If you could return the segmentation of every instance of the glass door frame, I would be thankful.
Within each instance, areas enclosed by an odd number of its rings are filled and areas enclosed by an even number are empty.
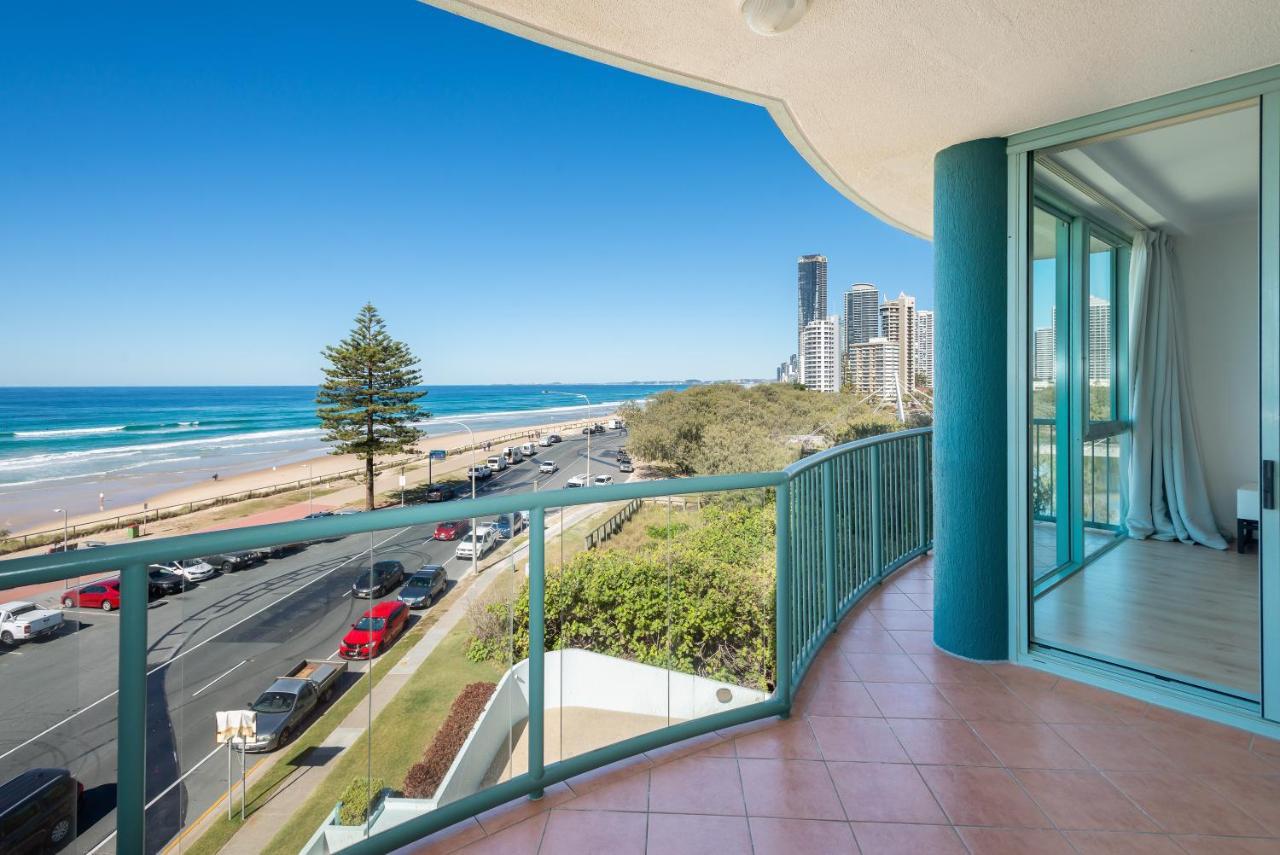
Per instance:
[[[1030,640],[1030,556],[1029,399],[1028,366],[1030,222],[1035,203],[1032,164],[1037,151],[1166,121],[1180,120],[1256,98],[1260,106],[1261,144],[1259,271],[1261,354],[1260,460],[1280,460],[1280,65],[1013,135],[1007,140],[1008,168],[1007,344],[1009,381],[1007,482],[1008,486],[1009,660],[1280,739],[1280,509],[1263,507],[1260,516],[1261,703],[1242,702],[1192,687],[1172,684],[1157,677],[1064,652],[1032,648]]]

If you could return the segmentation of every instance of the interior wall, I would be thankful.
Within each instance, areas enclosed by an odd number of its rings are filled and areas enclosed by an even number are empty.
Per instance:
[[[1186,339],[1185,360],[1212,509],[1219,529],[1233,537],[1235,530],[1236,488],[1259,478],[1259,319],[1258,218],[1254,215],[1237,220],[1201,226],[1175,241],[1175,250],[1180,272],[1181,321]]]

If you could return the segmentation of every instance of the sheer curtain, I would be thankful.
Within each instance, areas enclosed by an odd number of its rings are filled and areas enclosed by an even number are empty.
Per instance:
[[[1130,537],[1175,540],[1225,550],[1226,542],[1215,526],[1203,472],[1182,351],[1182,337],[1178,306],[1178,284],[1171,237],[1158,231],[1140,232],[1133,241],[1129,282],[1133,293],[1130,329],[1132,440],[1128,471],[1129,503],[1126,524]]]

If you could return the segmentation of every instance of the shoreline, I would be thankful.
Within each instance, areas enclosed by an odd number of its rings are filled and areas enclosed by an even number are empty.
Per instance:
[[[357,469],[362,470],[357,477],[363,476],[363,464],[353,455],[321,454],[297,461],[206,480],[180,487],[159,490],[145,499],[98,512],[68,516],[67,525],[75,527],[101,525],[120,518],[131,517],[189,503],[204,502],[223,496],[296,484],[295,489],[306,489],[309,476],[320,487],[328,488],[332,482],[321,482],[320,479]],[[512,427],[498,427],[474,431],[474,440],[479,444],[516,433],[553,431],[594,421],[601,422],[617,416],[615,410],[591,418]],[[443,449],[450,452],[470,444],[471,436],[461,429],[425,438],[418,446],[419,453],[425,455],[429,449]],[[61,519],[53,519],[49,523],[18,528],[8,534],[8,538],[54,533],[62,528]],[[377,461],[378,465],[395,467],[397,462],[408,458],[392,457]],[[413,471],[427,471],[426,461],[418,460],[409,464]],[[457,457],[437,465],[442,470],[456,468]],[[477,461],[488,455],[481,450],[476,452]],[[385,468],[378,477],[388,474]],[[71,541],[85,535],[75,535]]]

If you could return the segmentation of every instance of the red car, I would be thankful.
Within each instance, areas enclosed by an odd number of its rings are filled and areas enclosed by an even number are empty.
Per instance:
[[[109,611],[120,608],[120,581],[116,577],[97,581],[66,591],[61,600],[63,608],[81,607],[86,608],[100,608],[105,611]]]
[[[456,540],[467,533],[470,529],[470,524],[468,520],[459,520],[439,523],[434,534],[434,538],[439,541],[451,541]]]
[[[381,654],[407,627],[409,609],[407,605],[398,601],[390,601],[378,604],[366,611],[361,618],[344,637],[339,649],[340,656],[347,659],[371,659]]]

